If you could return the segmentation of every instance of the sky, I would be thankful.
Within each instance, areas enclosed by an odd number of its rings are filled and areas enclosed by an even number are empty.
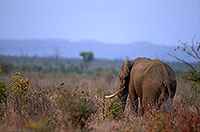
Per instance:
[[[155,44],[174,45],[178,44],[180,40],[186,42],[191,42],[191,39],[200,40],[200,0],[0,0],[0,39],[66,39],[72,41],[90,40],[90,39],[104,42],[117,44],[122,43],[129,43],[141,41],[147,41]]]

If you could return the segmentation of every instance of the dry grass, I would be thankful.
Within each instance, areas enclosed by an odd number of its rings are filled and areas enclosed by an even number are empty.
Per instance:
[[[0,131],[40,131],[40,132],[51,131],[59,132],[66,131],[97,131],[101,132],[122,131],[175,131],[200,131],[200,119],[198,103],[193,93],[189,90],[190,84],[186,84],[180,79],[178,79],[178,86],[173,106],[169,107],[166,105],[167,111],[159,111],[153,105],[146,113],[145,117],[133,117],[127,108],[121,119],[114,117],[116,111],[112,107],[108,106],[109,110],[104,108],[104,103],[103,96],[113,92],[116,90],[117,82],[117,78],[114,78],[110,81],[106,80],[103,76],[97,78],[97,77],[88,76],[83,74],[81,75],[74,74],[70,75],[49,74],[29,73],[23,73],[23,78],[27,78],[31,81],[29,89],[30,89],[32,94],[27,93],[29,98],[22,98],[19,101],[16,95],[22,94],[20,93],[10,94],[6,99],[7,101],[1,104],[0,109],[1,114],[0,127]],[[7,86],[11,84],[10,79],[13,75],[1,75],[0,78],[5,82]],[[21,105],[16,105],[13,101],[17,101]],[[63,81],[65,85],[60,85]],[[105,105],[109,104],[106,100]],[[110,111],[111,115],[107,115]]]

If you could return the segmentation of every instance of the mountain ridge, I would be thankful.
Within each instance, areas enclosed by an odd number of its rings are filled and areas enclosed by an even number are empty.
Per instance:
[[[137,57],[147,57],[153,59],[160,59],[164,61],[175,61],[175,59],[171,57],[167,56],[167,54],[165,53],[173,54],[176,47],[177,46],[157,45],[146,41],[132,42],[134,43],[124,44],[105,43],[94,40],[87,40],[77,41],[75,42],[67,40],[61,39],[48,39],[42,40],[38,39],[14,40],[2,40],[1,38],[0,43],[0,55],[4,55],[19,56],[21,55],[34,56],[36,55],[40,57],[49,57],[57,55],[64,58],[80,58],[79,54],[83,51],[92,51],[94,54],[95,58],[102,59],[124,59],[128,58],[133,59]],[[182,54],[184,53],[177,52],[178,53],[177,55],[182,57],[184,58],[188,58]]]

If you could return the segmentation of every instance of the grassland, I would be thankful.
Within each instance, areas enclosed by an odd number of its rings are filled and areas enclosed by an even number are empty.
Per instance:
[[[103,96],[112,93],[116,90],[116,88],[118,81],[118,72],[123,62],[122,60],[109,61],[107,60],[95,60],[86,66],[80,59],[70,59],[26,57],[9,57],[1,56],[1,65],[2,71],[0,74],[1,83],[0,84],[0,131],[24,131],[33,132],[37,131],[42,132],[53,131],[51,132],[78,131],[96,131],[105,132],[116,131],[120,132],[125,131],[147,132],[170,131],[178,132],[185,131],[200,131],[200,109],[199,104],[200,104],[198,95],[190,91],[190,82],[185,83],[179,76],[189,69],[184,64],[178,63],[168,63],[176,70],[178,81],[178,86],[173,105],[169,107],[167,101],[159,111],[155,106],[149,106],[149,109],[143,117],[134,117],[131,113],[128,104],[126,110],[122,115],[121,113],[117,98],[110,100],[104,100]]]

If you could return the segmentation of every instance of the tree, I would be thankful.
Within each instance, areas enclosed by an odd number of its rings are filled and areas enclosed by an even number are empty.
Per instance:
[[[83,67],[80,69],[85,70],[86,70],[87,73],[89,68],[89,66],[88,68],[89,64],[88,66],[89,62],[93,61],[94,57],[93,52],[89,51],[90,52],[82,52],[81,51],[80,56],[84,57],[83,58],[84,65],[81,64],[80,66]]]
[[[93,52],[89,51],[91,52],[81,52],[80,55],[81,56],[83,57],[83,60],[85,64],[87,64],[92,61],[93,61],[94,57]]]
[[[176,56],[169,54],[169,55],[182,62],[189,66],[192,69],[190,70],[189,71],[184,73],[183,79],[186,81],[191,81],[192,83],[191,88],[190,88],[195,94],[199,95],[200,93],[200,69],[199,71],[200,63],[200,43],[198,42],[195,43],[192,39],[192,44],[190,45],[187,43],[183,43],[185,42],[179,41],[181,42],[181,46],[178,46],[175,50],[175,51],[180,50],[181,50],[191,57],[195,59],[198,62],[195,67],[191,64]]]

